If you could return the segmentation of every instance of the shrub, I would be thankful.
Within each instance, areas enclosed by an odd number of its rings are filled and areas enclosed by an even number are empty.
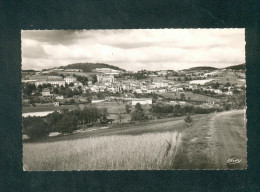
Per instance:
[[[189,124],[193,122],[193,120],[190,116],[189,114],[185,117],[184,121]]]
[[[49,128],[45,122],[40,118],[35,117],[31,117],[29,121],[31,122],[25,122],[24,124],[24,129],[23,127],[24,132],[31,140],[35,140],[40,138],[48,136],[50,131]],[[25,125],[29,123],[30,124],[29,126],[25,126]]]
[[[125,108],[126,113],[130,113],[131,111],[130,106],[128,105],[126,105]]]

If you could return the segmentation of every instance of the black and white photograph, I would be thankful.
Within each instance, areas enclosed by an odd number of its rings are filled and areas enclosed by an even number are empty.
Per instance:
[[[205,29],[172,29],[134,29],[80,30],[21,30],[22,88],[22,113],[23,171],[56,171],[121,170],[247,170],[246,86],[245,28]]]

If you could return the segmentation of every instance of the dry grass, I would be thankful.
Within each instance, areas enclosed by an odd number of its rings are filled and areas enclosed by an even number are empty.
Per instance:
[[[182,144],[180,150],[178,151],[177,158],[174,165],[173,169],[214,169],[214,160],[212,156],[211,151],[212,148],[208,138],[211,137],[210,132],[209,134],[210,127],[209,126],[210,119],[212,115],[210,114],[206,115],[200,119],[195,121],[193,125],[184,132],[182,139]]]
[[[191,117],[195,120],[191,127],[186,127],[182,118],[176,118],[170,121],[162,120],[158,120],[145,123],[131,127],[125,127],[121,129],[108,129],[92,134],[88,133],[87,138],[80,139],[79,136],[86,137],[84,134],[78,134],[60,137],[67,140],[58,141],[55,137],[53,142],[35,143],[23,143],[24,158],[23,161],[25,170],[148,170],[177,169],[215,169],[219,167],[219,163],[216,159],[223,157],[229,157],[229,152],[233,154],[239,154],[246,162],[246,131],[243,118],[243,114],[238,113],[237,115],[232,112],[224,112],[219,114],[222,118],[218,118],[218,114],[212,114]],[[217,137],[217,131],[221,128],[229,132],[221,133]],[[222,138],[223,134],[228,134],[226,139]],[[222,151],[222,147],[226,142],[227,146]],[[229,149],[232,143],[233,148]]]
[[[244,162],[238,165],[238,168],[245,168],[247,160],[246,153],[246,132],[243,115],[241,111],[230,111],[214,114],[209,114],[195,121],[193,125],[185,130],[182,135],[182,139],[180,148],[177,153],[173,167],[173,169],[228,169],[224,167],[220,164],[224,162],[225,166],[228,158],[233,155],[236,155],[242,158]]]
[[[151,133],[134,136],[126,135],[107,136],[67,141],[62,141],[51,143],[28,143],[23,145],[24,169],[27,170],[142,170],[151,169],[155,170],[162,169],[172,169],[174,162],[174,156],[176,155],[181,139],[181,134],[176,132],[165,132],[163,133]]]

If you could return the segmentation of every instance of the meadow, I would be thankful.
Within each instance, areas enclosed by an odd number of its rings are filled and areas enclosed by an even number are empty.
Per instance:
[[[197,94],[190,92],[166,92],[168,93],[163,93],[159,94],[166,98],[175,99],[180,99],[180,95],[183,93],[187,99],[188,97],[192,100],[200,101],[219,102],[220,100],[220,99],[212,97],[210,97],[205,95]]]
[[[175,132],[166,132],[162,133],[149,133],[135,136],[131,135],[117,135],[92,138],[88,138],[76,140],[62,141],[51,143],[37,143],[33,144],[27,143],[23,144],[24,170],[28,171],[33,170],[37,171],[42,170],[147,170],[151,169],[155,170],[168,169],[172,169],[176,154],[179,148],[181,139],[181,133]]]
[[[243,169],[247,167],[246,143],[245,110],[229,111],[204,115],[194,115],[192,124],[188,125],[184,122],[183,117],[168,119],[152,120],[144,123],[128,125],[118,128],[107,129],[69,135],[58,137],[49,138],[45,140],[37,142],[23,142],[23,160],[24,170],[28,171],[53,170],[158,170],[181,169],[230,169],[226,163],[228,158],[234,155],[243,159],[242,164],[238,164],[234,169]]]
[[[50,106],[42,107],[38,106],[32,107],[23,107],[22,110],[23,113],[27,113],[42,112],[54,111],[58,111],[63,109],[67,109],[72,110],[77,108],[76,105],[63,105],[61,106]]]

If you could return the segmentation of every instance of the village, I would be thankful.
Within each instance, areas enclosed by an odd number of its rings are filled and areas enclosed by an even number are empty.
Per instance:
[[[118,101],[130,105],[136,105],[137,102],[143,105],[151,105],[159,101],[174,105],[197,105],[204,108],[208,108],[219,107],[228,97],[245,91],[245,76],[242,70],[223,69],[211,70],[200,69],[176,71],[171,70],[151,71],[142,70],[136,73],[108,68],[97,68],[91,73],[85,73],[80,69],[60,69],[57,68],[38,72],[25,72],[22,79],[23,85],[31,85],[31,89],[29,94],[24,94],[23,103],[23,107],[38,106],[56,106],[71,104],[97,103]]]
[[[52,46],[53,40],[49,34],[57,36],[65,34],[58,32],[42,32],[36,36],[28,36],[24,46],[23,63],[21,78],[22,94],[22,136],[24,157],[23,162],[25,170],[161,170],[184,169],[237,169],[246,168],[246,104],[246,64],[242,53],[244,48],[243,31],[237,31],[224,36],[212,31],[187,32],[166,30],[130,30],[131,36],[125,31],[87,31],[71,33],[71,37],[65,37],[61,42],[57,37],[57,47],[50,51],[48,46]],[[35,55],[36,59],[32,60],[27,56],[33,50],[32,43],[46,51],[47,57]],[[230,165],[225,162],[234,155],[244,160],[242,164]],[[205,42],[204,35],[212,37],[214,42]],[[241,41],[238,48],[231,48],[237,40]],[[133,42],[134,37],[142,37],[141,41]],[[228,50],[238,51],[237,56],[232,53],[228,54]],[[38,40],[43,33],[45,43]],[[219,42],[223,37],[225,41],[220,47]],[[65,40],[69,43],[72,47],[62,44]],[[191,39],[197,40],[191,47]],[[235,40],[233,33],[239,34]],[[154,41],[154,37],[158,37],[159,41]],[[84,35],[80,39],[77,35]],[[116,43],[118,37],[120,41]],[[102,38],[106,39],[103,43]]]

